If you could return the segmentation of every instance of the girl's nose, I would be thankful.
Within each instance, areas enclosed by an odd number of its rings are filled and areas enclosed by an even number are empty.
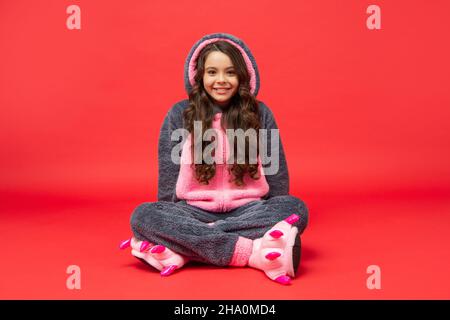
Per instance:
[[[217,80],[219,82],[225,82],[225,76],[223,74],[219,73]]]

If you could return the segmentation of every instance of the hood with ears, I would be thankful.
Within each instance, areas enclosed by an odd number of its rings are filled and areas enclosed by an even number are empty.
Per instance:
[[[250,92],[256,97],[259,90],[260,82],[259,74],[256,62],[250,50],[243,41],[232,35],[224,33],[215,33],[203,36],[200,40],[197,41],[191,49],[186,59],[184,69],[184,76],[185,88],[188,94],[191,90],[195,82],[194,79],[196,72],[196,61],[202,49],[207,45],[213,42],[223,40],[228,42],[235,46],[241,53],[245,61],[250,77]]]

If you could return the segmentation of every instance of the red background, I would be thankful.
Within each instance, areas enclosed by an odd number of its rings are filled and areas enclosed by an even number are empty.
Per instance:
[[[223,299],[420,298],[450,298],[449,280],[450,166],[449,94],[450,55],[448,14],[450,7],[449,1],[235,1],[81,1],[4,1],[0,1],[0,209],[0,228],[4,248],[0,268],[0,298],[104,298]],[[205,34],[224,31],[243,39],[255,55],[262,80],[258,98],[271,108],[277,120],[286,153],[291,179],[291,193],[304,200],[310,209],[310,225],[305,233],[301,274],[291,287],[282,287],[265,279],[263,273],[250,269],[221,269],[194,265],[164,280],[123,252],[115,252],[118,241],[129,236],[128,219],[133,209],[142,202],[157,200],[157,139],[163,117],[174,103],[186,98],[183,79],[184,60],[193,44]],[[82,290],[69,291],[65,286],[67,265],[78,264],[82,271]],[[368,290],[365,285],[367,265],[380,265],[382,273],[382,290]],[[81,30],[66,29],[66,8],[74,3],[81,7]],[[366,8],[373,3],[381,7],[381,30],[368,30]],[[252,283],[236,292],[240,280]],[[213,288],[209,279],[219,282]]]

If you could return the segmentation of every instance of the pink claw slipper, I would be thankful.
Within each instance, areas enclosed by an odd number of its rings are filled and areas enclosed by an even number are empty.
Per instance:
[[[294,214],[284,220],[279,222],[261,238],[253,240],[253,247],[248,264],[251,267],[263,270],[269,278],[281,284],[288,285],[295,276],[299,265],[300,257],[300,239],[297,227],[292,225],[299,220],[299,216]]]
[[[164,246],[160,245],[155,245],[146,241],[140,241],[134,238],[122,241],[119,247],[123,249],[130,247],[132,248],[132,255],[146,262],[155,268],[160,271],[161,276],[167,276],[171,275],[174,271],[180,268],[186,264],[189,260],[185,257],[175,252]]]

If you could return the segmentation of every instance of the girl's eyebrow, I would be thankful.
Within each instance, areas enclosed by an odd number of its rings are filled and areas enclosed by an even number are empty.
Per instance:
[[[206,70],[209,69],[218,69],[215,67],[209,66],[205,68]],[[230,69],[234,69],[234,66],[230,66],[226,68],[225,69],[225,70]]]

